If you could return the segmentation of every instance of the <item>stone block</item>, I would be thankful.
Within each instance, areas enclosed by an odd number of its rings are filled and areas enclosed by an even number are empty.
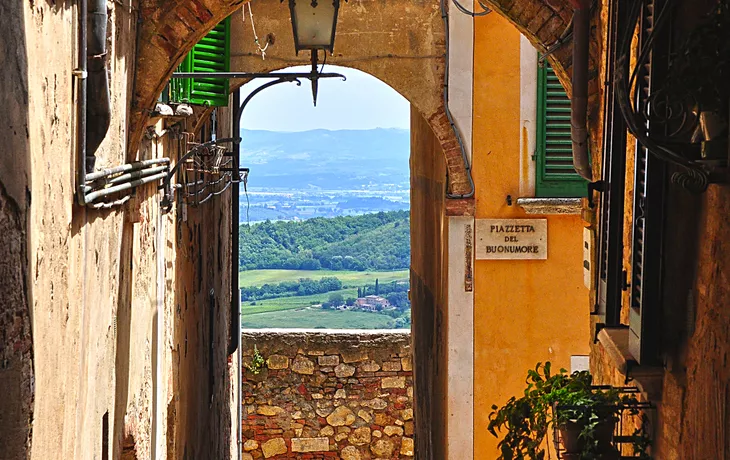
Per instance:
[[[349,363],[347,364],[354,363],[364,361],[368,359],[367,352],[359,350],[355,351],[345,351],[341,352],[342,358],[344,363]]]
[[[326,419],[330,425],[335,426],[351,425],[355,422],[356,418],[355,414],[350,409],[345,406],[338,406]]]
[[[401,362],[402,370],[405,371],[412,371],[412,359],[409,355],[409,357],[405,357],[401,358]]]
[[[405,388],[405,377],[398,376],[396,377],[384,377],[381,382],[381,388]]]
[[[380,370],[380,365],[379,365],[374,361],[368,361],[370,362],[363,363],[360,367],[361,371],[364,372],[376,372]]]
[[[285,440],[282,438],[275,438],[268,441],[264,442],[261,446],[263,452],[264,458],[269,458],[274,456],[283,454],[287,453],[287,448]]]
[[[405,435],[410,436],[414,435],[414,423],[411,421],[406,421],[404,425],[404,429]]]
[[[318,364],[321,366],[326,366],[331,367],[336,366],[340,363],[340,359],[339,356],[335,355],[329,355],[325,356],[322,356],[318,357]]]
[[[400,455],[410,456],[414,456],[414,442],[412,438],[403,437],[401,443]]]
[[[375,399],[363,401],[361,405],[365,407],[367,407],[371,408],[375,410],[381,410],[385,409],[388,405],[386,401],[380,398],[373,398]]]
[[[371,423],[373,419],[371,413],[362,409],[358,411],[358,416],[368,423]]]
[[[403,428],[402,428],[398,426],[388,425],[383,430],[384,433],[388,436],[402,436],[403,434]]]
[[[394,444],[391,440],[387,439],[381,439],[370,445],[371,452],[377,457],[387,458],[391,458],[394,450]]]
[[[312,375],[314,372],[314,363],[309,359],[304,356],[298,355],[294,360],[291,367],[292,371],[299,374],[303,374]]]
[[[382,367],[383,371],[394,372],[401,371],[401,362],[399,361],[388,361],[384,362]]]
[[[382,412],[379,412],[374,415],[375,423],[376,424],[380,426],[384,426],[388,424],[389,420],[389,418],[387,414]]]
[[[276,370],[285,369],[289,367],[289,358],[283,355],[273,354],[268,357],[267,362],[267,367],[272,370]]]
[[[349,442],[354,445],[358,445],[358,446],[367,444],[371,442],[371,431],[369,427],[361,427],[355,429],[348,438]]]
[[[346,391],[343,389],[338,389],[335,393],[334,398],[337,399],[345,399],[347,396]]]
[[[355,372],[356,368],[350,365],[342,363],[335,367],[335,375],[339,378],[344,378],[351,377]]]
[[[292,452],[318,452],[329,451],[329,439],[326,437],[318,437],[314,438],[291,438],[291,446]]]
[[[330,436],[334,435],[334,428],[331,426],[328,425],[326,426],[320,430],[319,435],[322,436]]]
[[[259,445],[259,442],[255,440],[251,439],[244,441],[243,449],[248,452],[254,450],[258,449]]]
[[[401,411],[401,418],[405,421],[412,420],[413,418],[413,410],[411,409],[405,409]]]
[[[342,460],[360,460],[362,459],[361,455],[359,451],[356,447],[352,446],[348,446],[343,448],[340,453]]]
[[[284,413],[286,411],[280,407],[276,406],[262,405],[257,408],[256,412],[258,415],[269,416],[276,416]]]

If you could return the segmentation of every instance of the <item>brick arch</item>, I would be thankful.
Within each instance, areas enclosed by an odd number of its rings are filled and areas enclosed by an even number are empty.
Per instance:
[[[438,0],[351,0],[340,9],[334,57],[328,57],[328,62],[362,70],[384,81],[410,101],[429,123],[442,146],[448,167],[452,193],[461,194],[469,190],[466,166],[444,110],[442,94],[445,47],[444,32]],[[221,20],[241,7],[247,0],[143,0],[139,45],[130,128],[129,148],[133,152],[139,143],[147,115],[174,69],[198,40]],[[260,0],[253,4],[256,29],[262,42],[269,33],[275,34],[275,43],[268,48],[265,62],[255,51],[249,17],[244,24],[240,11],[234,15],[232,46],[232,69],[244,71],[265,71],[307,63],[308,56],[295,57],[287,3],[276,0]],[[530,40],[540,49],[555,42],[569,24],[573,12],[567,0],[485,0],[497,13],[506,17]],[[557,74],[570,92],[569,81],[571,48],[568,44],[550,57]]]

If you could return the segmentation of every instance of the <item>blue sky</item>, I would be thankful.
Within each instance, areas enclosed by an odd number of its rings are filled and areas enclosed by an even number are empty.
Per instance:
[[[242,128],[256,130],[283,131],[303,131],[315,129],[341,130],[346,129],[397,128],[409,129],[409,103],[400,94],[378,79],[358,70],[336,66],[326,65],[323,72],[336,72],[344,74],[347,78],[346,82],[336,78],[320,80],[317,107],[313,107],[310,81],[302,79],[302,85],[298,86],[294,83],[283,83],[263,91],[254,97],[245,109],[242,118]],[[241,88],[241,101],[245,98],[252,90],[270,80],[259,80],[248,83]],[[290,71],[309,72],[309,67],[294,67],[286,70]]]

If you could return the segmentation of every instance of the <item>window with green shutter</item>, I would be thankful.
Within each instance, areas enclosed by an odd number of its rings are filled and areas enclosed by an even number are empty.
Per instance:
[[[538,69],[537,133],[536,164],[536,197],[582,197],[587,195],[587,182],[574,171],[572,160],[572,146],[570,132],[570,100],[550,65],[545,61]]]
[[[225,72],[230,70],[230,16],[220,23],[196,44],[178,68],[178,72]],[[174,102],[184,102],[197,105],[216,106],[228,106],[228,80],[212,78],[187,78],[185,79],[171,79],[170,84],[170,100]]]

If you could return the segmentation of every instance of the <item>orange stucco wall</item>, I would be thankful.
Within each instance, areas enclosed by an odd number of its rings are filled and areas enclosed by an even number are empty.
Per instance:
[[[548,222],[548,260],[507,260],[499,261],[477,260],[475,264],[474,347],[475,358],[474,381],[474,428],[475,458],[486,459],[497,458],[496,441],[486,430],[491,404],[502,404],[511,396],[523,392],[526,372],[538,362],[551,361],[554,365],[570,369],[570,355],[587,355],[589,351],[589,327],[588,290],[583,286],[582,269],[582,222],[579,216],[547,216]],[[475,21],[473,152],[473,173],[476,184],[476,218],[542,218],[546,216],[529,216],[515,203],[519,196],[521,123],[520,118],[520,34],[512,25],[498,15],[493,14]],[[507,195],[512,195],[513,206],[507,204]]]

